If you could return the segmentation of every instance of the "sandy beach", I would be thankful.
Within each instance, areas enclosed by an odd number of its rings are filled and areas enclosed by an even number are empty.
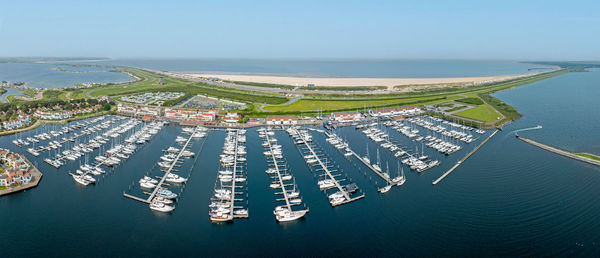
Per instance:
[[[189,79],[210,78],[218,78],[222,80],[252,82],[261,83],[280,84],[298,86],[305,86],[312,83],[316,86],[324,86],[339,87],[344,86],[348,87],[369,86],[386,86],[390,88],[394,86],[423,85],[465,84],[477,84],[503,80],[524,76],[526,74],[507,75],[480,77],[466,77],[444,78],[325,78],[303,77],[264,75],[246,75],[224,74],[207,74],[185,73],[170,73],[175,76]]]

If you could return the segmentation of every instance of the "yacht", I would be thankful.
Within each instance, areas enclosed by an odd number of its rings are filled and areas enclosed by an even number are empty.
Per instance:
[[[90,182],[85,179],[80,175],[74,174],[72,174],[72,176],[76,182],[82,185],[86,186],[90,184],[92,182]]]
[[[151,210],[162,212],[170,212],[174,210],[174,207],[169,205],[167,205],[162,202],[157,201],[153,201],[149,206]]]
[[[286,208],[284,208],[277,210],[277,207],[274,212],[277,221],[280,222],[284,222],[296,220],[303,217],[306,213],[307,212],[306,210],[292,211]]]

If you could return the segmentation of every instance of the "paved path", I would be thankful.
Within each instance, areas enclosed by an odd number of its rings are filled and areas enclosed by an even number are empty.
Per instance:
[[[264,110],[264,107],[267,106],[283,106],[290,105],[296,102],[302,98],[299,96],[295,96],[287,102],[282,104],[275,104],[271,105],[267,104],[262,104],[259,106],[259,110],[263,112],[273,112],[275,111]]]

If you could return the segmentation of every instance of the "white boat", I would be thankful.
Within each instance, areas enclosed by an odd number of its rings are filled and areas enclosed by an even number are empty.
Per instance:
[[[144,181],[154,184],[158,184],[159,181],[148,176],[144,176],[141,180],[140,178],[140,182],[143,181]]]
[[[187,181],[187,179],[179,176],[180,175],[172,174],[174,173],[169,173],[166,178],[165,181],[172,183],[183,183]]]
[[[392,185],[388,185],[379,189],[377,190],[382,193],[386,193],[387,192],[391,189]]]
[[[92,182],[90,182],[80,175],[75,174],[71,174],[74,180],[78,183],[85,186],[89,185]]]
[[[174,207],[169,205],[167,205],[162,202],[154,201],[156,202],[152,202],[149,206],[151,210],[162,212],[170,212],[174,210]]]
[[[275,211],[276,220],[279,222],[286,222],[296,220],[303,217],[306,214],[307,210],[291,211],[286,208],[278,211]]]
[[[141,179],[139,183],[142,188],[151,189],[155,188],[156,186],[156,185],[147,181],[143,181]]]

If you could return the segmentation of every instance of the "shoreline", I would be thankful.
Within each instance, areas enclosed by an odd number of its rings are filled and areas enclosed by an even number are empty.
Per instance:
[[[305,86],[309,84],[314,84],[315,86],[336,87],[354,87],[377,86],[384,86],[391,89],[395,86],[414,86],[462,84],[471,85],[496,82],[534,75],[542,72],[490,76],[468,77],[420,78],[380,78],[358,77],[309,77],[278,75],[252,75],[230,74],[217,74],[197,73],[177,72],[169,71],[164,74],[183,79],[203,79],[218,78],[226,81],[259,83],[284,85],[293,86]]]

